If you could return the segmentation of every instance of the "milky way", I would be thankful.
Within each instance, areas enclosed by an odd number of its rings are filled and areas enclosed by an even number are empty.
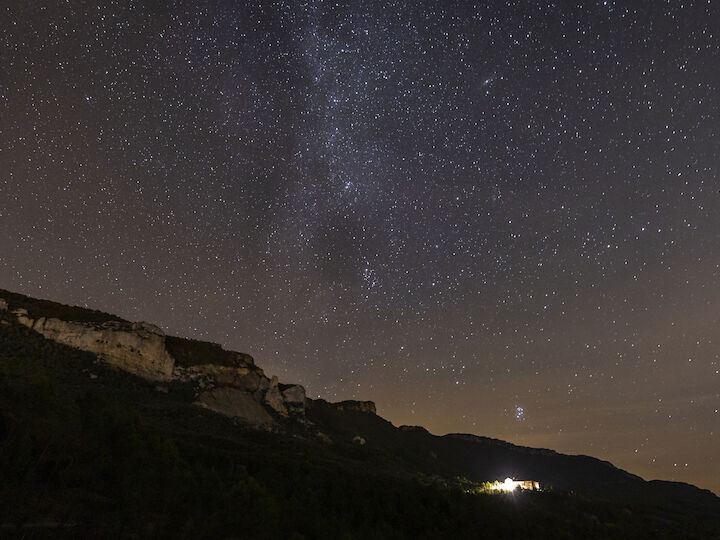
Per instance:
[[[252,354],[266,371],[305,385],[312,397],[375,399],[379,413],[397,424],[422,424],[435,433],[468,432],[603,458],[645,477],[689,481],[720,492],[720,48],[718,2],[479,3],[421,2],[71,2],[3,2],[0,16],[0,287],[160,324],[167,332],[209,340]]]

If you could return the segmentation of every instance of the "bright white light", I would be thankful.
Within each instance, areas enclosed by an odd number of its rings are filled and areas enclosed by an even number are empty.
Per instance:
[[[507,492],[511,492],[515,490],[520,483],[519,481],[515,481],[510,478],[506,478],[503,484],[496,482],[492,487],[492,489],[497,490],[501,490]]]

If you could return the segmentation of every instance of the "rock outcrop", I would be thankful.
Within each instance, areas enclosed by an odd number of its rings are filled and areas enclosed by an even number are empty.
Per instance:
[[[251,424],[262,425],[270,425],[275,422],[269,414],[268,418],[259,418],[254,408],[236,405],[244,402],[247,395],[261,406],[284,418],[292,416],[305,416],[305,389],[299,385],[280,385],[277,377],[267,378],[262,369],[252,364],[236,366],[220,366],[212,364],[205,364],[187,368],[175,367],[175,379],[182,381],[194,381],[204,390],[197,402],[209,409],[237,418]]]
[[[83,323],[43,317],[32,319],[24,308],[13,311],[18,322],[54,341],[96,354],[108,363],[127,371],[151,380],[170,380],[173,374],[174,360],[165,347],[165,334],[157,327],[146,322],[130,323],[112,321],[99,324]]]
[[[250,355],[224,350],[219,345],[171,337],[167,338],[161,329],[146,322],[131,323],[122,321],[90,323],[43,317],[31,318],[24,307],[11,311],[19,323],[54,341],[96,354],[102,361],[151,381],[192,383],[197,391],[195,404],[257,427],[267,428],[277,423],[277,418],[304,417],[306,404],[305,389],[299,385],[281,385],[276,377],[268,378],[254,362]],[[5,299],[0,299],[0,312],[8,311],[9,307]],[[193,343],[205,346],[199,353],[193,347]],[[214,360],[222,363],[210,363]]]
[[[329,403],[338,410],[343,411],[356,411],[376,415],[376,404],[372,401],[366,401],[346,400],[341,402],[333,403]]]
[[[310,409],[319,408],[320,410],[327,409],[338,411],[344,411],[359,412],[365,414],[377,415],[375,402],[371,401],[366,401],[348,400],[337,402],[329,402],[321,398],[315,399],[307,398],[305,401],[305,409]]]
[[[227,377],[229,369],[221,369],[222,376],[218,378],[211,376],[201,380],[201,387],[207,388],[198,397],[198,404],[204,407],[254,425],[267,427],[277,423],[269,412],[283,418],[305,416],[305,391],[302,386],[292,385],[281,391],[277,377],[267,378],[258,367],[256,372],[250,372],[244,375],[239,374],[233,377]],[[192,380],[198,371],[215,371],[207,366],[196,366],[201,369],[191,368],[185,371],[184,380]],[[248,399],[257,405],[249,406]],[[266,414],[258,413],[260,407]],[[242,372],[243,368],[238,368],[237,372]]]
[[[281,393],[286,406],[289,412],[298,415],[304,415],[306,406],[306,395],[304,387],[297,385],[280,385],[281,389]]]
[[[197,380],[213,386],[224,386],[233,387],[244,391],[253,392],[257,390],[266,390],[269,386],[269,381],[261,368],[253,365],[227,366],[221,366],[214,364],[202,364],[193,366],[187,368],[177,367],[175,371],[175,378],[179,380]]]
[[[224,387],[201,393],[195,403],[200,406],[232,418],[236,418],[255,427],[266,428],[273,426],[276,422],[264,407],[254,398],[252,393],[229,387]]]

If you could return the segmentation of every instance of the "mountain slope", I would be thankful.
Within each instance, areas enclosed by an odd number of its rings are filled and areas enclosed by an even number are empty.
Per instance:
[[[501,441],[468,435],[433,436],[421,428],[396,427],[376,415],[368,403],[331,404],[320,400],[308,400],[302,414],[284,417],[265,404],[274,421],[271,431],[252,429],[247,423],[195,406],[201,380],[151,381],[109,366],[96,355],[56,343],[17,322],[7,310],[0,315],[0,530],[23,536],[169,536],[263,538],[439,538],[443,537],[570,538],[720,538],[718,498],[692,486],[645,481],[593,458],[519,447]],[[234,354],[211,344],[179,340],[169,347],[188,367],[211,359],[214,365],[234,362]],[[504,495],[472,494],[480,481],[502,479],[505,475],[537,479],[553,491]],[[54,314],[90,319],[95,312],[56,306]],[[48,317],[41,301],[35,301],[33,317]],[[8,307],[14,309],[28,301],[17,294]],[[91,321],[100,324],[117,319],[109,318]]]

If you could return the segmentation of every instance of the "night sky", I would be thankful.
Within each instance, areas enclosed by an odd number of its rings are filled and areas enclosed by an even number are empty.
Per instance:
[[[0,288],[158,323],[168,333],[208,340],[252,354],[266,373],[306,386],[310,397],[375,400],[380,414],[396,424],[425,425],[432,433],[469,432],[527,445],[597,456],[644,477],[687,481],[720,492],[720,4],[716,1],[480,2],[144,2],[0,1]]]

